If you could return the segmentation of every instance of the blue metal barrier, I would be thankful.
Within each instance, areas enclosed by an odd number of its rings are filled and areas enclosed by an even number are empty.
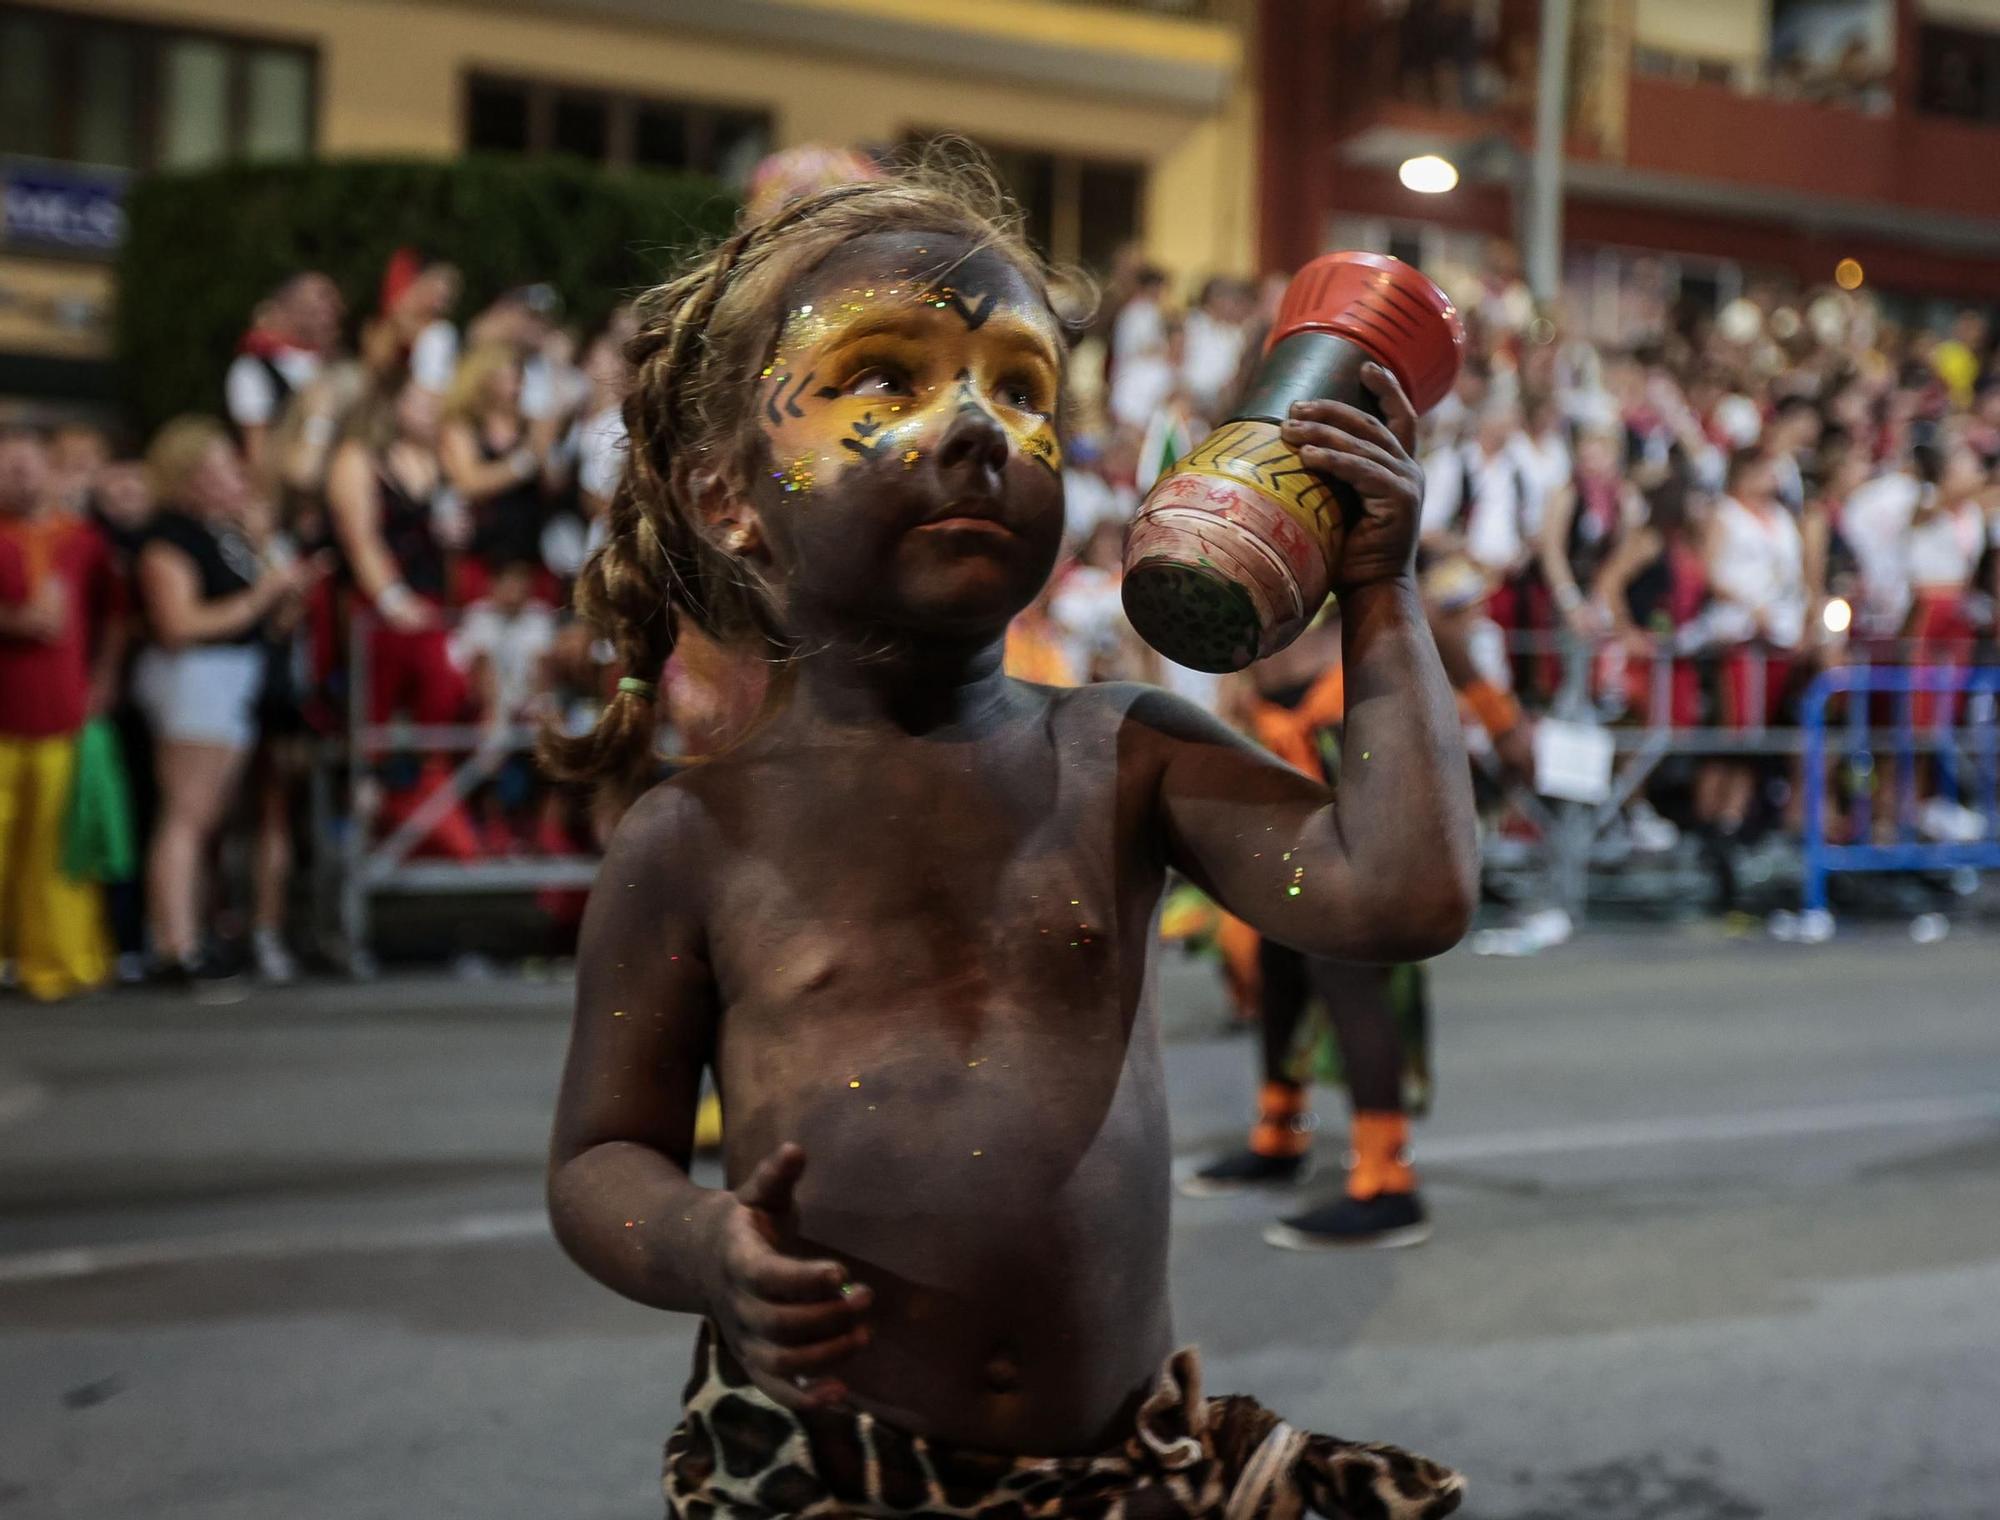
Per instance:
[[[1896,666],[1857,665],[1825,671],[1809,687],[1803,702],[1805,814],[1803,906],[1808,910],[1826,909],[1828,876],[1835,871],[1896,871],[2000,870],[2000,667]],[[1846,835],[1865,842],[1872,838],[1877,749],[1889,748],[1894,762],[1892,794],[1896,837],[1894,843],[1832,843],[1826,836],[1828,705],[1837,694],[1847,696],[1840,753],[1858,780]],[[1917,772],[1921,760],[1931,760],[1938,793],[1984,815],[1984,838],[1976,842],[1940,842],[1920,838],[1917,825]],[[1915,697],[1920,693],[1934,694],[1947,711],[1920,728],[1915,719]],[[1878,697],[1892,701],[1894,724],[1885,730],[1872,725]],[[1962,761],[1974,761],[1969,796]]]

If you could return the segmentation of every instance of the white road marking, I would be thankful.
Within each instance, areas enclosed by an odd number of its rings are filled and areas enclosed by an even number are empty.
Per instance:
[[[1942,1127],[2000,1121],[2000,1094],[1874,1101],[1696,1117],[1675,1117],[1421,1141],[1416,1148],[1422,1161],[1446,1163],[1667,1146],[1691,1143],[1723,1143],[1888,1129]]]
[[[1440,1138],[1419,1145],[1418,1160],[1431,1164],[1469,1163],[1538,1156],[1902,1129],[1931,1129],[2000,1123],[2000,1093],[1965,1096],[1849,1103],[1739,1114],[1648,1120]],[[151,1268],[334,1255],[372,1254],[548,1237],[547,1215],[540,1209],[458,1215],[406,1226],[341,1232],[237,1233],[0,1255],[0,1287],[66,1280]],[[1192,1170],[1199,1160],[1189,1157],[1176,1171]]]
[[[537,1209],[460,1215],[402,1227],[335,1232],[324,1231],[262,1234],[236,1232],[177,1239],[160,1239],[104,1246],[65,1248],[0,1256],[0,1286],[73,1279],[140,1269],[231,1261],[273,1260],[337,1254],[372,1254],[547,1237],[550,1228],[545,1211]]]

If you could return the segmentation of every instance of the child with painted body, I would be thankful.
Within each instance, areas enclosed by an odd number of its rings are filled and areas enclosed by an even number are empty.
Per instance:
[[[1376,758],[1337,796],[1155,688],[1110,685],[1058,692],[1001,673],[1004,630],[1048,577],[1063,526],[1057,417],[1063,341],[1039,264],[995,217],[952,189],[894,181],[826,192],[737,235],[691,275],[654,293],[633,348],[632,463],[607,546],[581,588],[633,671],[658,671],[680,618],[784,662],[766,720],[731,750],[644,794],[613,838],[584,926],[574,1027],[554,1137],[550,1194],[557,1235],[584,1269],[629,1298],[707,1318],[687,1421],[669,1446],[667,1494],[676,1514],[1067,1513],[1091,1494],[1137,1514],[1220,1514],[1252,1466],[1260,1513],[1444,1514],[1459,1501],[1457,1476],[1407,1453],[1294,1434],[1248,1400],[1203,1400],[1192,1353],[1175,1356],[1167,1289],[1169,1137],[1151,968],[1156,908],[1171,867],[1267,934],[1315,954],[1399,961],[1439,953],[1462,933],[1476,886],[1473,814],[1453,700],[1427,633],[1411,570],[1420,490],[1409,404],[1386,372],[1370,373],[1388,425],[1347,407],[1305,404],[1286,429],[1310,466],[1354,484],[1366,503],[1341,565],[1351,740]],[[639,781],[650,767],[651,702],[630,681],[594,737],[550,747],[568,773]],[[702,1189],[686,1175],[702,1069],[712,1063],[725,1101],[729,1191]]]

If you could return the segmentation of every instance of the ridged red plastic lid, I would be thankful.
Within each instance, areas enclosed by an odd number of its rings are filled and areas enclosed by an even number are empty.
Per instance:
[[[1389,256],[1365,252],[1337,252],[1319,256],[1301,269],[1286,289],[1267,348],[1300,331],[1325,331],[1363,347],[1396,376],[1419,414],[1427,411],[1450,393],[1460,370],[1465,339],[1463,325],[1453,303],[1433,281],[1409,264]]]

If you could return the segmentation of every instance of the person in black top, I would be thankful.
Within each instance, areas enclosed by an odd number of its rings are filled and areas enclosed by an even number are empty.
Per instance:
[[[166,976],[185,981],[204,970],[199,933],[206,856],[257,734],[254,711],[266,676],[266,621],[302,596],[323,569],[317,560],[268,561],[260,556],[242,529],[250,508],[250,485],[242,456],[220,421],[191,415],[167,424],[148,450],[147,467],[160,506],[137,560],[137,590],[150,641],[135,669],[135,694],[153,729],[161,811],[149,854],[147,888],[154,954]]]
[[[446,403],[438,447],[446,478],[470,510],[473,526],[470,553],[454,590],[456,601],[466,605],[483,595],[494,565],[540,559],[540,539],[555,481],[552,457],[555,430],[546,423],[530,423],[521,410],[522,366],[513,348],[488,343],[472,349],[461,362]]]
[[[348,439],[338,448],[329,471],[328,502],[333,527],[356,602],[355,614],[369,618],[365,679],[370,722],[383,723],[400,712],[421,725],[450,724],[464,717],[467,683],[448,655],[445,620],[449,563],[437,527],[442,498],[449,489],[437,451],[439,399],[415,379],[405,379],[398,388],[364,406]],[[431,845],[456,858],[478,854],[477,835],[461,807],[451,808],[430,836]],[[419,800],[450,779],[443,757],[427,757],[417,792]]]

